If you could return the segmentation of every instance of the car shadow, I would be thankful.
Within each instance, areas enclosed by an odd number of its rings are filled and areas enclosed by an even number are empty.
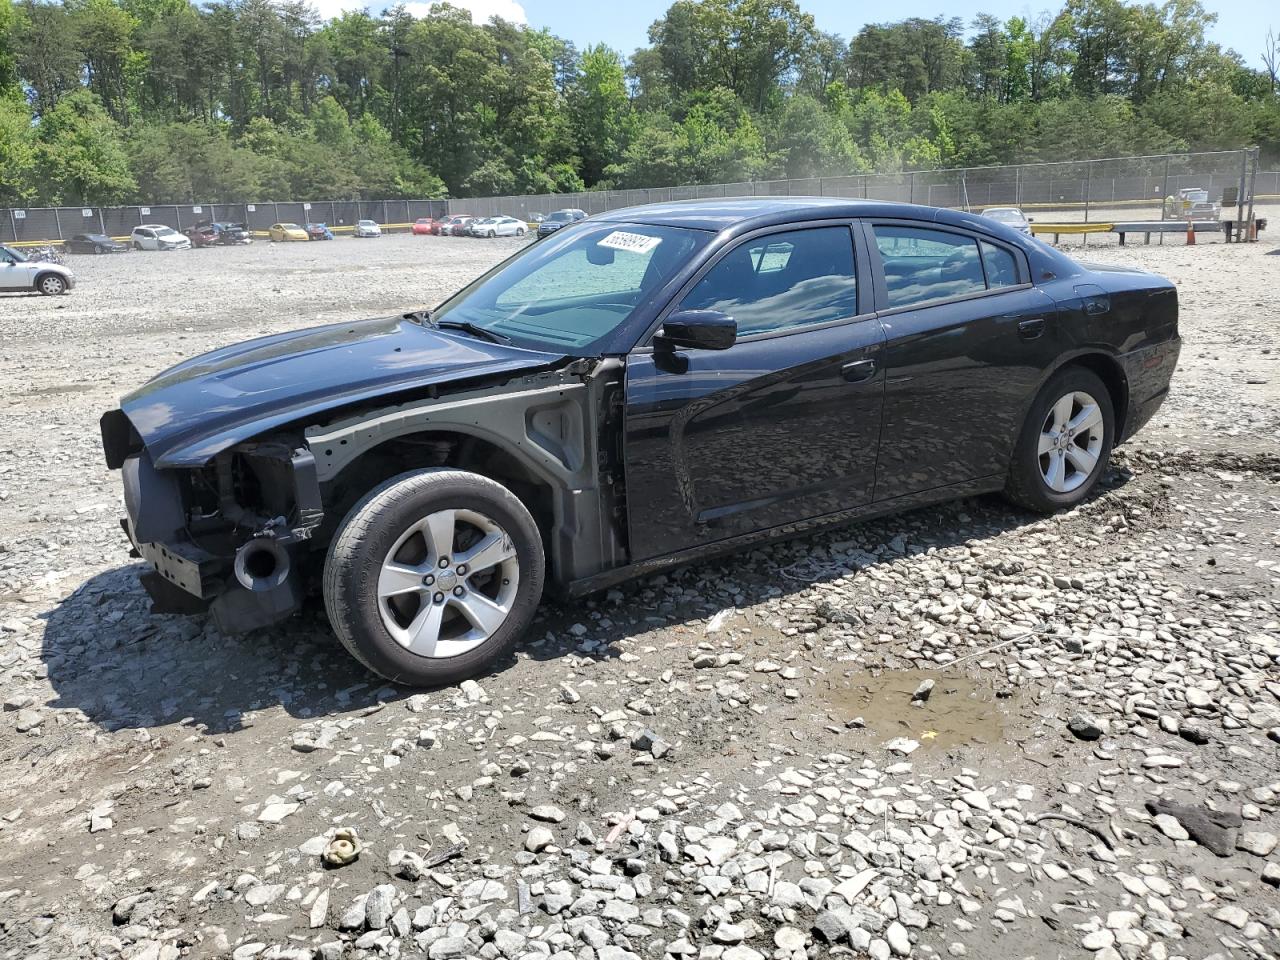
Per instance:
[[[254,714],[278,704],[296,719],[310,720],[405,698],[420,691],[387,683],[358,664],[333,636],[318,596],[310,600],[303,612],[275,628],[240,636],[222,636],[207,618],[155,615],[137,579],[140,563],[101,572],[83,583],[46,614],[42,659],[55,696],[49,707],[77,710],[103,730],[162,727],[176,722],[209,736],[251,726]],[[880,519],[847,525],[651,575],[580,601],[546,601],[517,654],[494,666],[489,677],[508,671],[520,657],[542,662],[573,654],[604,660],[622,655],[627,640],[651,630],[702,620],[727,607],[743,608],[772,599],[788,599],[812,586],[924,552],[989,539],[1040,519],[992,495],[951,502]],[[1093,497],[1127,484],[1132,475],[1122,466],[1109,471]]]

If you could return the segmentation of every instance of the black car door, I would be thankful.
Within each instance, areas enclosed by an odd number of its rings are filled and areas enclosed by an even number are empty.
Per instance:
[[[736,242],[697,276],[671,309],[709,309],[732,315],[738,323],[737,342],[726,350],[671,350],[642,343],[627,360],[624,453],[632,560],[645,559],[866,504],[872,499],[884,380],[880,362],[884,336],[871,311],[871,291],[857,280],[870,271],[865,249],[855,252],[851,225],[847,222],[765,231]]]
[[[1043,373],[1061,351],[1055,301],[1031,284],[1025,256],[1014,246],[954,228],[907,221],[887,221],[864,224],[865,240],[873,261],[877,304],[887,339],[884,431],[877,472],[877,501],[1004,474],[1026,406]]]

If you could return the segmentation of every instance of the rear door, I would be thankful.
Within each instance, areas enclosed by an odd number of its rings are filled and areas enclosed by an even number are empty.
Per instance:
[[[1031,284],[1027,261],[1018,247],[959,229],[914,221],[877,221],[863,225],[875,269],[876,298],[887,339],[884,431],[877,471],[876,500],[883,500],[1006,473],[1017,430],[1036,385],[1061,350],[1055,301]]]
[[[872,314],[870,285],[858,281],[870,271],[864,249],[855,253],[852,225],[848,221],[765,231],[739,241],[704,268],[671,309],[711,309],[732,315],[738,322],[738,341],[727,350],[664,350],[642,345],[626,361],[625,459],[632,557],[642,560],[863,505],[872,499],[884,380],[880,365],[884,335]]]

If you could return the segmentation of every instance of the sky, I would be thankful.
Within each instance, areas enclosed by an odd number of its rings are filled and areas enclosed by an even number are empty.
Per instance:
[[[582,48],[601,41],[627,55],[647,43],[648,26],[662,15],[671,0],[523,0],[451,0],[452,5],[471,9],[473,21],[483,22],[495,14],[511,21],[548,29]],[[889,6],[855,4],[847,0],[800,0],[801,9],[814,15],[818,28],[850,39],[866,22],[884,22],[916,16],[931,18],[940,14],[968,19],[982,11],[1006,19],[1014,15],[1030,18],[1046,9],[1059,10],[1062,2],[1028,2],[1024,0],[973,0],[962,6],[946,0],[898,0]],[[1280,3],[1275,0],[1205,0],[1204,5],[1219,14],[1209,38],[1240,53],[1251,66],[1260,67],[1263,38],[1269,25],[1280,35]],[[311,0],[324,16],[334,16],[343,9],[359,9],[369,0]],[[430,10],[429,0],[415,0],[405,3],[412,14],[421,15]],[[376,1],[367,5],[375,9],[382,5]]]

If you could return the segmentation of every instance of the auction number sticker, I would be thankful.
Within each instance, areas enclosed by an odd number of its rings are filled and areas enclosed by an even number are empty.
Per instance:
[[[597,246],[642,254],[650,251],[660,244],[661,238],[619,231],[614,231],[599,241]]]

